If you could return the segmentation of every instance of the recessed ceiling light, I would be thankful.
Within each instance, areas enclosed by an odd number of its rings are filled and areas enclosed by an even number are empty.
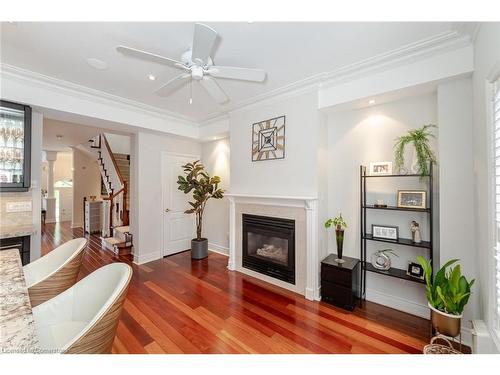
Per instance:
[[[95,58],[89,58],[85,60],[88,64],[89,65],[94,68],[99,70],[103,70],[107,69],[108,66],[107,63],[99,59]]]
[[[148,77],[149,80],[153,81],[157,80],[156,79],[155,75],[151,74],[149,74]]]
[[[374,99],[370,99],[372,100],[369,100],[368,104],[371,105],[375,104],[375,100]]]

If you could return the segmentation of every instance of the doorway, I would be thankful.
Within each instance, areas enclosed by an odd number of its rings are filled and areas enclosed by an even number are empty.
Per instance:
[[[183,175],[182,165],[201,159],[196,155],[188,155],[176,154],[164,152],[162,155],[162,189],[163,231],[163,256],[166,256],[190,249],[191,245],[191,239],[194,238],[195,228],[194,214],[186,214],[183,212],[191,207],[188,202],[190,196],[178,190],[177,180],[179,175]]]

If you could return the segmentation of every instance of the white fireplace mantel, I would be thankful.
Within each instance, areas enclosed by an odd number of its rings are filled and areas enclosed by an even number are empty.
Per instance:
[[[229,220],[230,224],[229,239],[229,252],[228,269],[233,271],[237,269],[236,264],[236,251],[237,247],[236,240],[236,204],[250,204],[302,208],[306,211],[306,276],[305,297],[310,300],[320,300],[320,294],[319,287],[320,283],[319,276],[319,257],[318,234],[318,197],[288,196],[264,195],[238,194],[226,193],[225,196],[229,199],[230,205]]]

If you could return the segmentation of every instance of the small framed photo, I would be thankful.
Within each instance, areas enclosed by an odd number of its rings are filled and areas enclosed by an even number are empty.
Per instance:
[[[418,279],[423,280],[424,278],[424,271],[421,265],[417,263],[411,262],[408,264],[407,275]]]
[[[370,175],[374,176],[381,175],[391,175],[392,173],[392,162],[371,162],[370,165],[369,171]]]
[[[403,208],[411,208],[426,209],[426,204],[427,192],[423,190],[399,190],[397,200],[397,206]]]
[[[372,237],[375,238],[397,241],[399,237],[398,236],[398,227],[396,226],[385,226],[372,224]]]

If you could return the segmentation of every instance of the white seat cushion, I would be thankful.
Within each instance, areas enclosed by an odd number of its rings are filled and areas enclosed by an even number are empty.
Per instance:
[[[79,321],[65,321],[57,324],[47,325],[37,325],[36,329],[40,344],[41,347],[47,350],[53,350],[60,351],[71,341],[76,337],[84,330],[88,323]]]

